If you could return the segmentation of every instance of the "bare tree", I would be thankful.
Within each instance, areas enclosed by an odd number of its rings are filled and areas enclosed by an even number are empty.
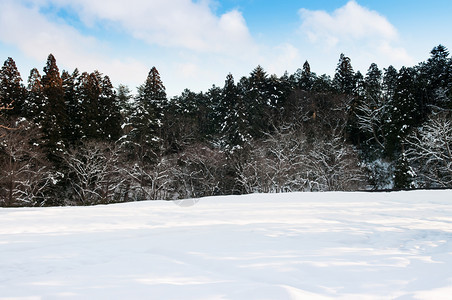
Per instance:
[[[19,122],[14,122],[14,128],[5,132],[0,142],[1,175],[0,180],[0,200],[4,206],[32,206],[40,204],[45,204],[46,198],[45,192],[48,187],[55,183],[55,174],[53,174],[39,146],[33,140],[38,139],[40,131],[32,124],[25,121]]]
[[[220,184],[224,178],[224,166],[226,162],[226,155],[217,149],[213,149],[201,144],[196,144],[190,146],[177,156],[177,164],[173,169],[173,189],[177,198],[194,198],[215,195],[221,190]]]
[[[446,114],[439,114],[441,115],[431,117],[427,123],[409,136],[406,142],[408,147],[406,154],[410,163],[414,165],[422,185],[434,187],[452,187],[452,118]]]
[[[114,144],[93,141],[84,143],[79,147],[68,151],[64,155],[64,160],[69,171],[69,175],[71,178],[71,184],[76,197],[76,202],[83,204],[83,205],[102,204],[120,201],[120,196],[115,197],[126,180],[120,173],[119,162],[119,152]]]
[[[238,180],[243,185],[246,192],[285,192],[306,190],[311,188],[311,183],[308,178],[306,173],[307,157],[307,142],[304,135],[290,127],[285,128],[279,128],[275,133],[267,135],[267,138],[261,142],[254,142],[251,148],[250,160],[238,166]]]
[[[0,124],[0,138],[5,136],[7,130],[11,130],[12,129],[11,126],[6,125],[2,124]],[[2,113],[4,111],[13,109],[12,104],[14,103],[12,102],[9,104],[5,105],[1,105],[0,108],[0,113]]]
[[[384,129],[383,127],[385,123],[384,120],[386,112],[387,107],[382,103],[375,101],[369,102],[364,102],[359,106],[357,107],[357,111],[356,116],[358,120],[358,125],[361,130],[370,134],[372,138],[379,146],[384,151],[386,142],[385,143]]]
[[[287,128],[281,128],[261,142],[254,142],[250,148],[253,149],[250,154],[249,159],[242,163],[237,165],[238,180],[247,193],[258,192],[278,192],[336,190],[354,190],[362,186],[364,176],[356,153],[351,146],[347,145],[340,135],[325,138],[317,138],[310,143],[301,129]]]
[[[132,165],[126,166],[123,170],[124,173],[128,178],[130,186],[130,191],[134,201],[147,200],[167,199],[171,184],[171,175],[173,166],[173,162],[168,158],[161,155],[155,156],[155,161],[151,163],[144,160],[137,160]]]
[[[262,141],[254,141],[249,148],[252,149],[248,159],[241,163],[236,165],[238,182],[242,185],[245,192],[248,193],[258,192],[265,193],[273,193],[311,190],[316,184],[310,181],[309,176],[307,148],[307,139],[303,133],[294,129],[293,126],[279,127],[273,134],[267,134],[267,138]]]
[[[365,177],[362,169],[360,165],[357,153],[350,145],[348,145],[340,135],[334,135],[330,139],[319,139],[314,142],[308,157],[311,180],[317,183],[321,190],[330,191],[342,191],[355,190],[364,187]]]

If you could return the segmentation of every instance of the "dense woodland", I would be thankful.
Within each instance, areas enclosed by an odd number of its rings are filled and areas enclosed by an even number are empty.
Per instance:
[[[168,99],[160,74],[154,66],[135,94],[126,86],[113,87],[109,77],[99,72],[60,71],[53,55],[49,56],[42,73],[34,68],[24,83],[12,57],[6,60],[0,72],[0,206],[88,205],[155,199],[176,199],[214,195],[262,192],[372,190],[452,187],[452,61],[446,48],[440,44],[432,50],[428,59],[413,67],[381,69],[372,63],[365,74],[353,70],[350,58],[342,54],[339,59],[334,77],[314,74],[307,62],[293,74],[269,75],[259,65],[247,76],[236,81],[229,73],[223,87],[214,86],[206,92],[196,93],[186,89],[180,96]]]

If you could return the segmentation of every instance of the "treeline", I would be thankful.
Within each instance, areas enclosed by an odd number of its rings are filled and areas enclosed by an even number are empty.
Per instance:
[[[226,194],[269,192],[398,189],[452,187],[452,61],[446,48],[440,45],[432,49],[430,59],[413,67],[380,69],[373,63],[364,75],[354,71],[350,59],[341,54],[334,77],[312,73],[308,62],[293,74],[268,75],[260,65],[236,82],[231,74],[227,75],[223,88],[214,86],[206,92],[196,93],[188,90],[169,100],[157,69],[153,67],[135,95],[127,86],[112,87],[109,77],[97,72],[59,71],[55,58],[50,54],[42,74],[36,69],[32,69],[25,85],[12,57],[7,59],[0,71],[0,131],[0,206],[85,205],[154,199],[174,199]]]

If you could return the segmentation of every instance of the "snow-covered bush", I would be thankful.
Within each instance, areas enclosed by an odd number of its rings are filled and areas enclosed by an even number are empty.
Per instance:
[[[171,182],[172,192],[172,198],[192,198],[216,195],[222,190],[222,184],[225,178],[225,172],[226,158],[225,154],[217,149],[213,149],[201,144],[195,144],[187,148],[176,156],[177,162],[171,170],[172,184]]]
[[[306,143],[306,137],[302,134],[298,134],[294,131],[284,129],[278,131],[271,135],[268,135],[266,139],[262,141],[252,142],[250,149],[250,154],[248,159],[242,163],[236,165],[238,181],[246,193],[261,192],[265,193],[270,192],[286,192],[295,191],[310,190],[317,184],[309,181],[308,176],[305,171],[307,163]]]
[[[5,131],[0,140],[0,206],[29,206],[42,205],[46,200],[46,189],[53,184],[55,177],[38,144],[31,142],[39,138],[39,132],[33,124],[23,120],[16,120],[11,122],[11,128]]]
[[[276,192],[309,191],[355,190],[364,188],[364,174],[359,162],[356,151],[351,146],[346,144],[340,136],[315,138],[311,143],[301,131],[290,129],[285,129],[268,136],[265,141],[252,143],[250,158],[238,168],[238,179],[246,192]]]
[[[426,187],[452,187],[452,119],[450,115],[444,114],[431,117],[425,124],[409,136],[407,140],[407,155],[408,159],[415,169],[418,177],[419,185]]]
[[[126,179],[121,173],[119,152],[114,144],[105,143],[92,141],[83,143],[82,146],[75,149],[68,150],[63,157],[68,173],[72,189],[73,198],[77,204],[88,205],[116,202],[120,200],[117,194]]]

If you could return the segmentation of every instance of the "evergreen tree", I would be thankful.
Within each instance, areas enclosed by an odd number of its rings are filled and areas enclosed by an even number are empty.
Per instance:
[[[132,128],[131,117],[133,113],[134,103],[134,98],[131,91],[128,86],[120,84],[117,89],[117,99],[119,107],[121,119],[121,132],[122,136],[118,139],[123,143],[127,143],[128,139],[127,140],[127,135]]]
[[[366,74],[365,81],[365,93],[366,101],[370,103],[378,103],[381,101],[382,85],[382,73],[381,71],[375,63],[372,63],[368,70]]]
[[[306,91],[311,91],[313,87],[315,79],[315,73],[311,72],[311,68],[309,63],[306,60],[303,65],[302,69],[298,69],[294,75],[294,86],[295,86],[300,89]]]
[[[222,110],[222,99],[223,88],[213,85],[206,93],[206,98],[209,99],[210,115],[209,115],[211,122],[211,133],[213,141],[219,137],[219,135],[223,121],[224,114]]]
[[[39,72],[35,67],[30,72],[28,80],[27,93],[27,97],[25,103],[25,115],[31,120],[40,126],[42,126],[45,116],[46,98],[43,91],[43,87],[41,81],[41,76]]]
[[[397,84],[393,98],[389,101],[388,113],[387,132],[388,146],[387,153],[390,155],[399,150],[403,139],[405,137],[409,134],[411,129],[422,122],[421,105],[417,96],[416,98],[416,86],[415,77],[416,73],[415,69],[411,68],[402,67],[397,78]]]
[[[364,97],[365,91],[365,83],[364,78],[361,72],[359,71],[357,71],[353,77],[354,86],[352,94],[356,97]]]
[[[120,84],[117,89],[117,99],[120,110],[123,120],[124,121],[131,112],[132,110],[132,105],[131,101],[133,98],[132,92],[128,86]]]
[[[61,76],[64,92],[64,97],[69,118],[66,130],[68,141],[71,145],[75,145],[79,144],[83,135],[81,122],[83,110],[79,93],[80,91],[80,75],[78,69],[75,69],[71,75],[68,71],[63,71]]]
[[[354,72],[351,63],[351,58],[347,57],[342,53],[340,56],[335,75],[333,80],[333,84],[337,92],[347,94],[352,94],[355,85],[354,78]]]
[[[249,133],[254,137],[262,137],[265,132],[268,132],[271,127],[270,120],[271,110],[270,95],[270,81],[267,74],[261,66],[259,65],[251,72],[249,78],[240,80],[239,88],[245,99],[246,110],[246,114],[248,117],[248,122],[250,126]]]
[[[162,106],[167,99],[166,94],[166,89],[162,81],[159,73],[156,67],[152,67],[144,84],[140,87],[141,91],[140,96],[148,101],[156,103],[156,106]]]
[[[22,114],[25,100],[25,89],[22,83],[22,79],[20,73],[17,68],[15,61],[10,57],[4,62],[4,64],[0,71],[0,106],[6,106],[10,104],[15,108],[11,110],[7,110],[8,114],[18,116]]]
[[[302,73],[301,74],[300,85],[301,89],[308,91],[311,90],[313,82],[313,75],[311,71],[310,65],[307,60],[303,65]]]
[[[365,86],[363,75],[359,71],[354,75],[354,80],[356,83],[353,93],[353,97],[350,102],[347,112],[347,123],[346,127],[347,133],[347,137],[350,141],[356,145],[360,144],[362,137],[362,132],[360,132],[359,123],[359,107],[363,104],[364,100]]]
[[[101,92],[99,96],[99,108],[100,106],[99,122],[103,135],[103,139],[106,139],[108,141],[115,141],[120,138],[121,130],[121,117],[120,108],[115,90],[108,76],[104,76],[100,82]]]
[[[413,182],[414,176],[415,178],[415,174],[414,172],[410,166],[406,156],[403,152],[396,162],[395,166],[394,177],[394,188],[398,190],[401,189],[409,189],[414,187]]]
[[[97,71],[90,74],[84,72],[81,77],[79,91],[79,96],[81,103],[82,116],[81,121],[81,127],[84,137],[88,139],[93,139],[105,141],[115,141],[120,137],[121,129],[121,118],[120,109],[115,90],[114,89],[108,76],[103,76]]]
[[[193,122],[196,130],[197,139],[204,142],[215,134],[215,112],[213,109],[214,104],[212,102],[212,98],[209,97],[207,93],[197,93],[191,92],[187,93],[187,89],[182,95],[186,95],[185,100],[186,105],[180,106],[185,108],[185,114],[189,116],[189,124]]]
[[[285,122],[284,118],[285,108],[287,104],[289,97],[293,89],[291,85],[289,77],[286,72],[283,76],[278,78],[275,74],[269,77],[268,84],[268,110],[269,114],[268,118],[267,133],[273,132],[274,129],[280,127],[281,124]]]
[[[189,90],[185,89],[180,96],[173,98],[165,107],[164,114],[165,118],[164,127],[162,131],[164,134],[163,139],[166,151],[170,153],[177,153],[183,151],[189,145],[195,142],[203,141],[208,135],[212,133],[212,120],[207,119],[213,115],[209,110],[209,102],[203,93],[196,93]]]
[[[421,75],[426,90],[425,93],[427,98],[426,102],[430,106],[427,113],[432,109],[436,110],[452,109],[452,61],[449,57],[449,51],[443,45],[439,45],[431,50],[431,56],[426,63],[422,64],[420,68]]]
[[[245,115],[245,108],[242,97],[240,95],[237,87],[234,82],[233,74],[229,74],[225,81],[225,85],[222,92],[220,104],[220,113],[222,117],[222,121],[220,130],[221,138],[221,143],[227,152],[232,153],[243,148],[244,145],[250,138],[247,132],[247,119]]]
[[[327,93],[332,91],[333,90],[333,82],[331,79],[331,77],[325,74],[322,75],[317,77],[314,77],[314,81],[312,90],[315,92],[320,93]]]
[[[64,148],[66,143],[65,129],[68,127],[68,117],[66,111],[66,105],[64,97],[64,92],[62,80],[57,66],[55,57],[51,54],[48,57],[46,66],[44,68],[44,74],[42,77],[43,92],[45,97],[45,117],[42,125],[48,154],[55,159]]]
[[[138,88],[138,95],[137,99],[142,105],[146,106],[150,113],[152,109],[153,118],[157,124],[155,128],[157,134],[158,132],[158,128],[160,128],[162,124],[163,120],[163,108],[167,101],[166,93],[166,89],[161,79],[160,75],[158,71],[155,67],[152,67],[150,71],[144,84]]]
[[[394,96],[397,85],[398,77],[398,72],[392,65],[388,67],[388,68],[384,70],[383,81],[383,87],[382,85],[383,95],[386,101],[390,101]]]
[[[166,95],[165,88],[160,77],[159,73],[154,66],[150,71],[144,84],[139,87],[132,114],[130,118],[131,128],[127,135],[126,144],[134,148],[140,159],[151,160],[155,158],[155,154],[160,151],[161,139],[161,133],[163,114],[163,107],[166,103]]]
[[[100,139],[103,135],[100,124],[99,123],[100,115],[99,98],[101,91],[98,74],[94,73],[89,74],[85,72],[80,76],[79,99],[81,106],[81,127],[82,137],[88,139]]]

